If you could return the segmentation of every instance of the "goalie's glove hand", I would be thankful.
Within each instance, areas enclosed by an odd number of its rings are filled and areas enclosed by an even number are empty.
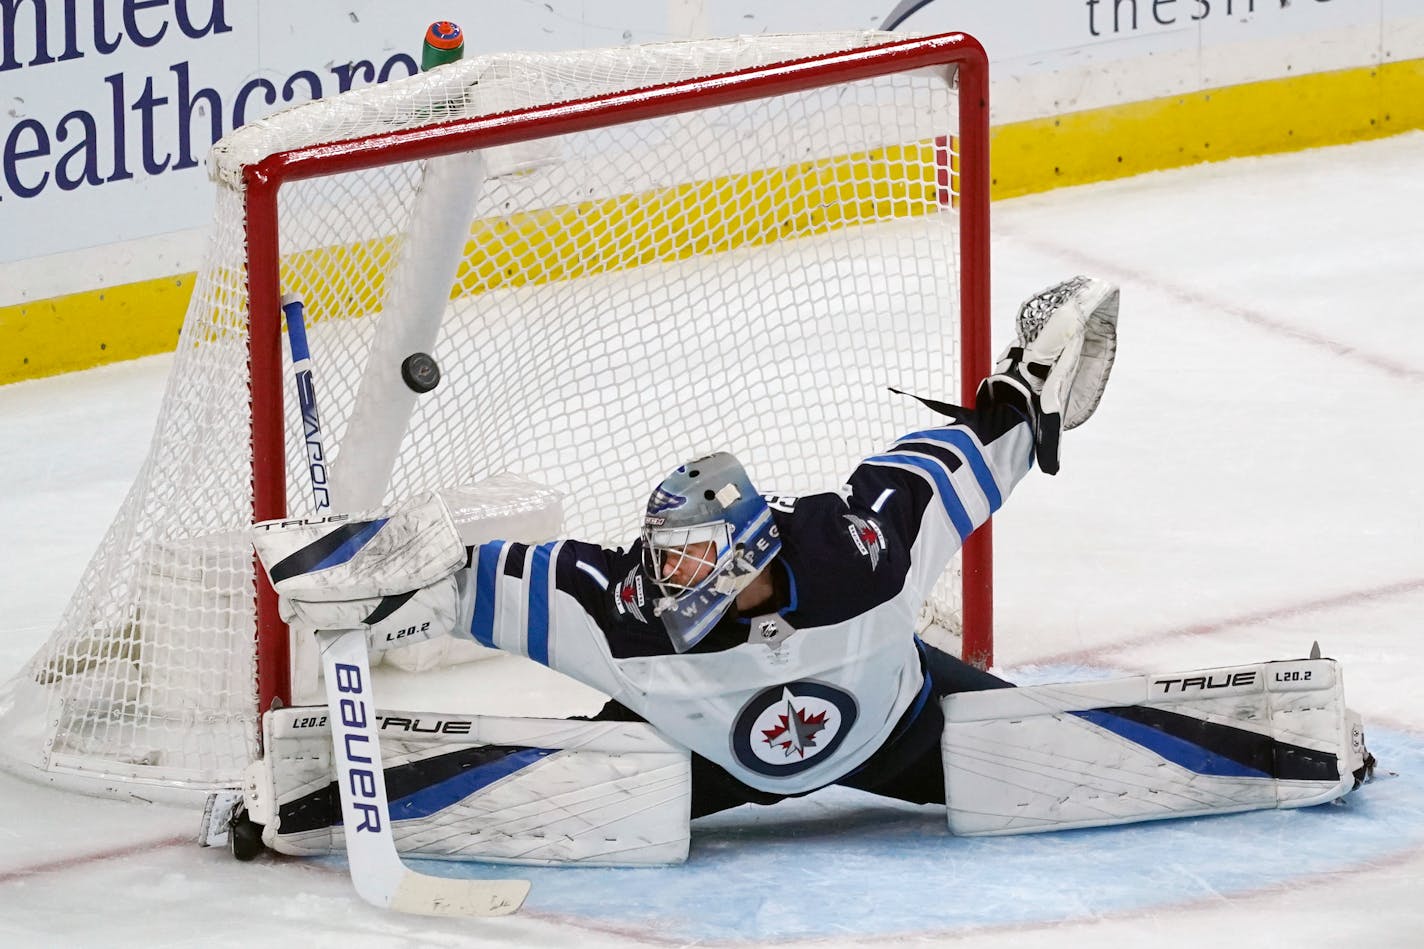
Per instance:
[[[371,649],[380,650],[456,631],[468,578],[463,568],[469,557],[447,508],[437,495],[432,494],[358,517],[341,515],[309,520],[274,520],[254,525],[253,541],[259,560],[279,597],[279,610],[283,620],[300,629],[366,629]]]
[[[1081,275],[1037,293],[1020,307],[1016,324],[1016,339],[1001,356],[994,375],[983,380],[976,401],[982,408],[986,402],[1005,402],[1023,408],[1033,429],[1036,455],[1040,469],[1048,474],[1058,473],[1061,432],[1078,426],[1092,415],[1100,401],[1115,358],[1119,290],[1114,284]]]

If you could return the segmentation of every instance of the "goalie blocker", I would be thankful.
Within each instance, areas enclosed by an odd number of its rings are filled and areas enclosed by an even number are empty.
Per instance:
[[[956,835],[997,835],[1110,825],[1158,819],[1316,805],[1341,798],[1367,778],[1373,767],[1359,718],[1344,707],[1341,672],[1335,660],[1315,658],[1170,674],[955,694],[944,698],[945,727],[942,739],[949,827]]]

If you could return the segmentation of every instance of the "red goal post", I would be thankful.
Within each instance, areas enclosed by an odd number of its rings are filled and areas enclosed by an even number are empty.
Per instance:
[[[961,399],[972,405],[977,380],[988,373],[992,364],[989,311],[989,205],[990,201],[988,67],[984,48],[970,35],[954,33],[902,41],[646,88],[387,132],[279,152],[245,167],[248,295],[249,299],[254,521],[288,515],[281,372],[279,190],[290,182],[403,161],[430,159],[476,148],[489,148],[902,72],[939,67],[953,69],[960,107],[957,168],[962,288],[960,321]],[[991,524],[973,534],[963,550],[963,658],[982,667],[992,663],[992,557]],[[288,634],[278,615],[275,594],[258,569],[258,712],[290,702]]]

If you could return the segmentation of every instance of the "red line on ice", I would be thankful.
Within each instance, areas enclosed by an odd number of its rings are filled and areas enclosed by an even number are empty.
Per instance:
[[[1293,604],[1288,604],[1190,624],[1176,628],[1152,632],[1106,644],[1034,659],[1033,663],[1085,662],[1098,659],[1113,651],[1172,638],[1215,634],[1228,629],[1259,624],[1341,608],[1348,608],[1391,597],[1424,592],[1424,578],[1400,581],[1371,589],[1357,590]]]
[[[44,873],[74,869],[110,860],[120,859],[179,845],[193,843],[192,836],[175,836],[132,844],[107,850],[77,855],[0,872],[0,886]]]
[[[1185,287],[1164,281],[1157,275],[1116,265],[1104,259],[1015,230],[1011,235],[1014,241],[1031,246],[1041,252],[1064,259],[1086,272],[1120,283],[1130,282],[1145,286],[1199,310],[1229,315],[1257,327],[1327,351],[1337,356],[1377,369],[1392,377],[1412,382],[1424,382],[1424,371],[1361,349],[1344,342],[1286,323],[1257,310],[1231,303]]]

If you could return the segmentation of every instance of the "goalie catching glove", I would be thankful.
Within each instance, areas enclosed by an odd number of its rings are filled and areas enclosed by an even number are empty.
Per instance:
[[[1032,425],[1039,468],[1049,475],[1059,471],[1059,449],[1061,432],[1079,426],[1092,415],[1100,401],[1115,359],[1119,293],[1117,285],[1080,275],[1036,294],[1021,306],[1016,323],[1016,339],[1001,356],[994,374],[981,382],[976,401],[980,406],[993,401],[1024,405]]]
[[[365,629],[371,650],[377,651],[450,633],[457,627],[467,574],[462,570],[469,558],[447,506],[433,493],[367,519],[343,515],[307,520],[275,520],[254,524],[253,544],[278,597],[281,619],[303,631]]]

